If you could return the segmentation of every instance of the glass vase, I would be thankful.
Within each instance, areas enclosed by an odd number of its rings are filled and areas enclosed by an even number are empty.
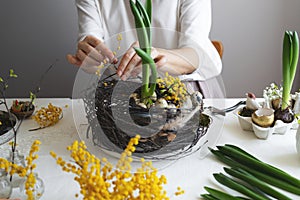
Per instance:
[[[10,182],[6,172],[4,171],[6,170],[0,169],[0,199],[8,199],[11,195],[12,191],[12,187],[11,182]]]
[[[14,162],[14,164],[15,164],[19,166],[25,167],[25,158],[23,154],[22,154],[17,150],[15,150],[15,152],[10,151],[10,152],[9,156],[7,160],[11,162],[15,161]],[[15,188],[20,186],[20,184],[24,179],[25,178],[21,177],[17,174],[13,174],[11,181],[12,187]]]
[[[297,130],[296,137],[296,146],[299,157],[300,157],[300,127],[299,125]]]
[[[37,173],[34,173],[35,183],[34,187],[35,188],[31,189],[33,197],[29,199],[37,200],[40,199],[44,192],[45,188],[43,180],[40,178],[39,177]],[[23,180],[19,188],[20,192],[20,196],[22,197],[26,197],[27,196],[26,189],[26,180]]]

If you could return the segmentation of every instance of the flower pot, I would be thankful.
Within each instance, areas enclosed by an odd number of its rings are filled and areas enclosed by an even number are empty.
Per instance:
[[[35,109],[35,106],[29,101],[19,101],[15,100],[10,110],[13,113],[20,119],[24,119],[30,117],[33,113]],[[15,107],[15,102],[17,101],[19,106],[18,109]]]

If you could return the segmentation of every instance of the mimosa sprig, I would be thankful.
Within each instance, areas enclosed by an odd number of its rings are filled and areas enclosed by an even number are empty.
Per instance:
[[[151,27],[152,7],[151,0],[147,0],[144,7],[139,0],[137,0],[134,4],[133,0],[130,1],[131,10],[134,16],[137,33],[140,48],[136,47],[135,50],[137,54],[141,57],[142,61],[142,92],[141,96],[144,101],[150,98],[154,93],[156,85],[157,74],[156,67],[155,63],[151,56],[152,38]]]
[[[283,45],[282,66],[283,72],[282,70],[283,76],[283,87],[282,104],[281,109],[284,110],[288,108],[290,104],[290,95],[293,84],[294,79],[296,72],[298,62],[299,54],[299,40],[298,35],[296,31],[286,31],[284,36]]]

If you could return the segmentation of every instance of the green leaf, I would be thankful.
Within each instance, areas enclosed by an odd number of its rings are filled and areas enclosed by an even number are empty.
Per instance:
[[[150,55],[151,51],[151,47],[149,43],[149,40],[147,30],[144,23],[143,19],[137,7],[133,1],[131,0],[130,0],[130,4],[132,12],[134,16],[135,20],[137,34],[140,47]]]
[[[292,89],[294,78],[296,73],[297,67],[299,56],[299,39],[298,35],[296,31],[294,31],[291,36],[292,42],[292,54],[293,54],[290,67],[290,90]]]
[[[3,80],[0,76],[0,82],[3,82]]]
[[[212,199],[216,199],[229,200],[238,200],[238,198],[236,197],[221,191],[205,186],[204,188],[212,197]],[[208,196],[204,194],[204,197]]]
[[[282,103],[282,107],[281,105],[282,110],[286,109],[289,105],[290,91],[290,67],[291,53],[291,49],[292,43],[291,45],[290,35],[289,31],[286,31],[284,35],[283,43],[282,62],[282,72],[283,86]]]
[[[150,20],[150,24],[151,24],[152,18],[152,4],[151,0],[146,0],[145,4],[145,8],[147,12],[149,20]]]
[[[32,92],[30,90],[30,98],[32,102],[33,104],[33,102],[36,98],[36,95]]]
[[[10,69],[9,74],[10,77],[17,78],[17,75],[15,74],[13,69]]]
[[[148,38],[149,42],[149,46],[152,46],[151,24],[151,21],[149,17],[149,14],[143,6],[139,0],[136,0],[136,6],[138,9],[140,13],[143,20],[145,26],[147,30]],[[150,8],[151,6],[151,1],[150,3]],[[149,51],[148,53],[150,53]],[[150,11],[151,13],[151,10]]]

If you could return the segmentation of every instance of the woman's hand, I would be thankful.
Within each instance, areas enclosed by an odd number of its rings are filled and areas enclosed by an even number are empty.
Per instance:
[[[134,49],[134,47],[139,47],[139,43],[136,40],[130,47],[126,52],[122,58],[120,62],[117,70],[117,74],[120,76],[122,80],[127,80],[130,76],[134,77],[138,75],[142,70],[142,62],[141,58],[137,55]],[[156,64],[157,68],[163,66],[166,62],[166,57],[158,52],[155,48],[152,48],[151,52],[151,56],[154,60]]]
[[[75,55],[68,54],[67,57],[68,62],[79,67],[83,67],[84,70],[88,72],[93,73],[97,70],[97,66],[101,65],[103,62],[104,64],[108,62],[113,63],[117,63],[117,59],[109,48],[107,48],[105,44],[94,36],[87,36],[83,40],[79,42],[77,47],[77,51]]]

